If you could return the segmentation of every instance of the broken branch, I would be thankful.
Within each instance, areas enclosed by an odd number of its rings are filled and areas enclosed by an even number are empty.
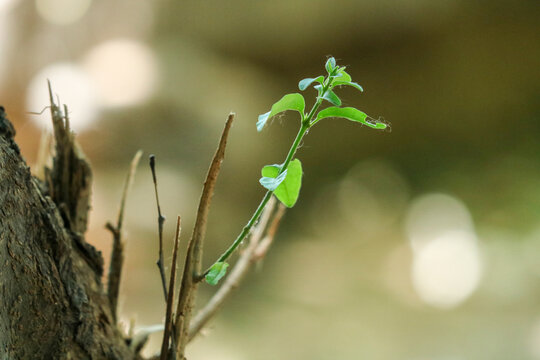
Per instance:
[[[132,185],[138,164],[142,155],[142,150],[138,150],[133,158],[125,181],[116,225],[111,224],[110,222],[106,224],[106,228],[112,233],[113,239],[113,243],[108,275],[107,294],[111,307],[113,318],[116,322],[117,316],[117,308],[119,291],[124,258],[124,245],[122,239],[122,228],[127,196]]]
[[[203,242],[206,230],[206,226],[210,205],[218,175],[224,158],[227,139],[235,114],[231,113],[228,117],[216,152],[211,163],[203,188],[199,205],[194,229],[188,246],[182,280],[180,288],[176,314],[176,334],[177,354],[182,360],[184,356],[185,347],[188,341],[188,332],[202,265]]]

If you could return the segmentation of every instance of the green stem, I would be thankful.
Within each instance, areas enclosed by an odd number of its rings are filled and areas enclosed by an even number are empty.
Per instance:
[[[260,216],[265,206],[270,199],[273,193],[272,191],[268,191],[265,195],[254,214],[233,243],[220,257],[216,262],[222,262],[226,261],[248,234],[250,230]],[[209,271],[207,270],[205,274]]]
[[[303,137],[309,128],[309,123],[305,124],[302,124],[302,125],[294,141],[284,162],[281,166],[281,168],[278,174],[279,175],[281,174],[287,169],[289,164],[292,160]]]
[[[241,232],[236,239],[231,245],[219,258],[216,262],[223,262],[227,260],[249,233],[251,229],[261,215],[264,208],[270,199],[274,191],[268,191],[265,195],[249,221],[244,227]],[[302,124],[302,125],[290,149],[286,159],[281,168],[279,174],[280,174],[286,169],[293,157],[302,139],[309,127],[308,125]],[[204,276],[209,272],[210,268],[204,272]]]
[[[215,263],[225,262],[242,242],[249,233],[254,224],[255,224],[261,215],[264,208],[270,199],[274,191],[268,191],[265,195],[249,221],[235,240],[230,246],[219,258]],[[319,107],[320,107],[323,99],[319,97],[308,114],[303,121],[299,131],[296,137],[278,174],[279,175],[285,171],[292,160],[304,136],[311,126],[311,121]],[[323,86],[321,94],[324,94],[331,84],[330,78],[329,77]],[[210,272],[211,267],[204,272],[203,276],[206,276]]]

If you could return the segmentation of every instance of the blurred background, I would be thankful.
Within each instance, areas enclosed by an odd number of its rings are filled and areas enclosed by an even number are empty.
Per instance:
[[[156,155],[163,211],[171,219],[183,215],[183,245],[189,237],[203,180],[228,112],[237,113],[210,215],[205,263],[209,265],[239,233],[265,192],[258,182],[262,165],[282,162],[296,133],[299,120],[291,113],[277,119],[262,133],[256,133],[255,120],[285,93],[296,92],[298,80],[322,74],[326,58],[333,55],[366,90],[362,94],[351,88],[339,90],[345,105],[356,107],[391,124],[391,131],[376,131],[341,119],[325,120],[310,131],[297,155],[304,164],[304,180],[299,201],[286,215],[274,245],[261,267],[251,274],[202,336],[189,347],[190,359],[248,360],[299,359],[457,360],[540,359],[540,64],[540,2],[534,1],[383,0],[379,1],[267,0],[196,1],[148,0],[0,0],[0,98],[17,130],[17,140],[29,164],[35,164],[41,135],[48,128],[49,114],[33,115],[48,104],[45,78],[49,78],[61,101],[67,104],[79,141],[94,167],[93,209],[88,239],[108,256],[112,238],[103,225],[116,217],[124,177],[137,148]],[[121,318],[126,325],[132,318],[138,328],[161,323],[164,310],[157,267],[156,213],[150,171],[143,160],[126,211],[127,262],[121,290]],[[170,219],[166,225],[167,255],[175,226]],[[160,334],[155,334],[145,352],[155,353]],[[204,285],[200,299],[208,298],[215,289]],[[308,107],[314,102],[314,89],[305,90]]]

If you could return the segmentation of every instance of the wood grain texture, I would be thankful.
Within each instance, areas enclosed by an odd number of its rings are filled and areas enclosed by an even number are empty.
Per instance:
[[[77,149],[66,119],[63,123],[55,124],[55,137],[57,141],[64,141],[57,150],[53,168],[45,185],[32,176],[13,139],[15,132],[4,111],[0,107],[0,359],[133,359],[138,357],[129,348],[113,320],[109,303],[101,282],[103,261],[100,253],[83,239],[89,205],[91,174],[89,166]]]

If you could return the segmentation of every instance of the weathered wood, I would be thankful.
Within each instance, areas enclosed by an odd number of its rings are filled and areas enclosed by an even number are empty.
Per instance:
[[[103,264],[101,254],[83,238],[89,206],[91,174],[89,166],[77,149],[66,118],[61,123],[55,122],[56,156],[45,185],[32,176],[13,139],[15,131],[5,116],[4,108],[0,108],[0,359],[133,359],[137,357],[129,348],[113,320],[108,299],[103,290],[101,279]]]

